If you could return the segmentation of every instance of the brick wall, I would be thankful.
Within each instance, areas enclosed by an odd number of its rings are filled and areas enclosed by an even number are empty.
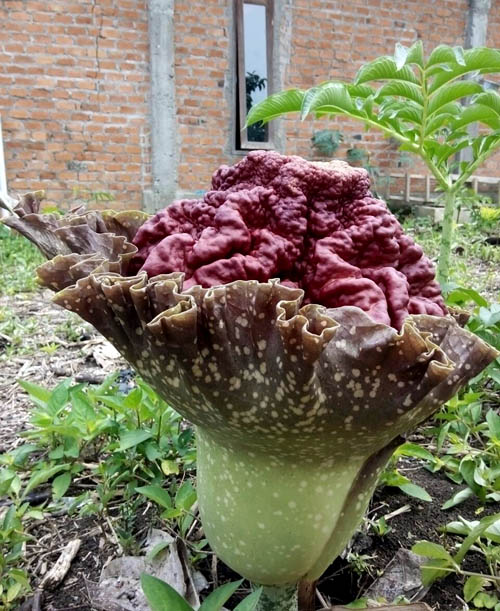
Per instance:
[[[148,44],[146,0],[39,0],[4,0],[0,5],[0,20],[3,32],[0,43],[0,112],[2,117],[7,176],[10,190],[20,192],[44,188],[49,201],[59,203],[72,201],[74,188],[78,188],[83,192],[107,191],[114,195],[123,207],[141,206],[143,189],[150,184],[149,169],[147,98],[149,89],[148,70]]]
[[[44,188],[51,203],[71,202],[74,189],[109,192],[117,198],[116,207],[141,207],[143,191],[151,187],[149,128],[149,93],[147,0],[4,0],[0,5],[0,20],[7,35],[0,42],[0,112],[2,116],[9,188],[15,192]],[[292,0],[290,57],[284,73],[284,87],[307,87],[330,78],[352,78],[361,64],[381,54],[392,53],[396,42],[408,44],[421,37],[428,50],[439,43],[462,44],[464,37],[468,0],[409,0],[395,4],[392,0]],[[234,153],[232,122],[234,48],[231,0],[175,0],[174,25],[177,135],[178,143],[178,193],[191,193],[208,188],[211,174],[221,163],[233,163],[242,156]],[[328,128],[341,129],[345,139],[336,156],[343,158],[352,145],[370,150],[372,165],[388,170],[407,169],[409,157],[402,158],[395,144],[361,128],[355,122],[325,120],[300,122],[291,116],[284,121],[286,137],[283,152],[314,157],[310,139],[315,130]],[[488,45],[500,47],[500,3],[491,3]],[[498,157],[490,161],[482,173],[493,175],[498,172]],[[418,162],[410,161],[409,170],[416,173],[422,169]]]

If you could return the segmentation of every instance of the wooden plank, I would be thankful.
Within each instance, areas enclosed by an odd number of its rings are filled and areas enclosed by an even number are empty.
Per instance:
[[[404,196],[406,201],[410,203],[411,191],[411,175],[406,173],[405,178],[405,189]]]

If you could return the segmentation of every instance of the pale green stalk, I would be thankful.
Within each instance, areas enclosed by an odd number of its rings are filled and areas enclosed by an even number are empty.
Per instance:
[[[454,226],[454,215],[456,199],[456,194],[454,189],[445,192],[445,200],[444,213],[440,246],[440,251],[437,272],[437,278],[440,283],[443,284],[447,282],[449,277],[450,257]]]

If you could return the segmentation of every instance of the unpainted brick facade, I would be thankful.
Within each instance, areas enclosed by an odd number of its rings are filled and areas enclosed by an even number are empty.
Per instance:
[[[49,202],[68,205],[75,198],[74,192],[110,192],[116,199],[115,208],[141,208],[144,192],[151,188],[150,101],[148,11],[147,0],[4,0],[0,4],[0,20],[4,34],[0,42],[0,103],[8,183],[11,193],[44,188]],[[428,50],[440,43],[464,44],[468,0],[275,0],[285,18],[280,40],[274,40],[284,48],[283,81],[284,87],[307,87],[330,78],[351,79],[362,63],[393,51],[396,41],[407,45],[420,37]],[[243,155],[234,147],[235,79],[235,32],[232,0],[175,0],[174,19],[175,72],[178,161],[176,170],[178,194],[190,194],[209,188],[211,173],[222,163],[233,163]],[[299,122],[295,117],[286,118],[282,152],[312,158],[311,137],[315,129],[334,128],[341,129],[345,140],[336,155],[342,158],[353,144],[371,151],[371,164],[386,170],[397,170],[402,161],[395,144],[373,133],[364,133],[358,124],[328,120]],[[487,45],[500,48],[500,2],[491,2]],[[493,176],[498,173],[498,157],[491,159],[482,172]],[[417,162],[412,162],[411,173],[423,170]]]

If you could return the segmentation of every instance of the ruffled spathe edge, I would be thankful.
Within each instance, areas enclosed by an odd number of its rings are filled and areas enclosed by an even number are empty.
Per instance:
[[[137,249],[129,242],[144,216],[134,212],[79,213],[49,221],[32,211],[35,206],[26,202],[16,221],[7,222],[46,250],[58,248],[63,251],[38,269],[41,283],[58,292],[53,300],[93,324],[177,410],[196,424],[204,426],[231,443],[243,443],[302,455],[331,458],[353,450],[363,456],[380,450],[394,438],[425,419],[456,392],[457,388],[479,372],[499,354],[477,337],[460,328],[453,318],[425,315],[408,316],[400,332],[375,321],[358,308],[350,306],[330,309],[314,304],[302,306],[303,291],[282,285],[276,279],[263,283],[242,280],[209,288],[195,286],[183,291],[183,273],[174,273],[148,278],[145,273],[127,277],[128,266]]]

